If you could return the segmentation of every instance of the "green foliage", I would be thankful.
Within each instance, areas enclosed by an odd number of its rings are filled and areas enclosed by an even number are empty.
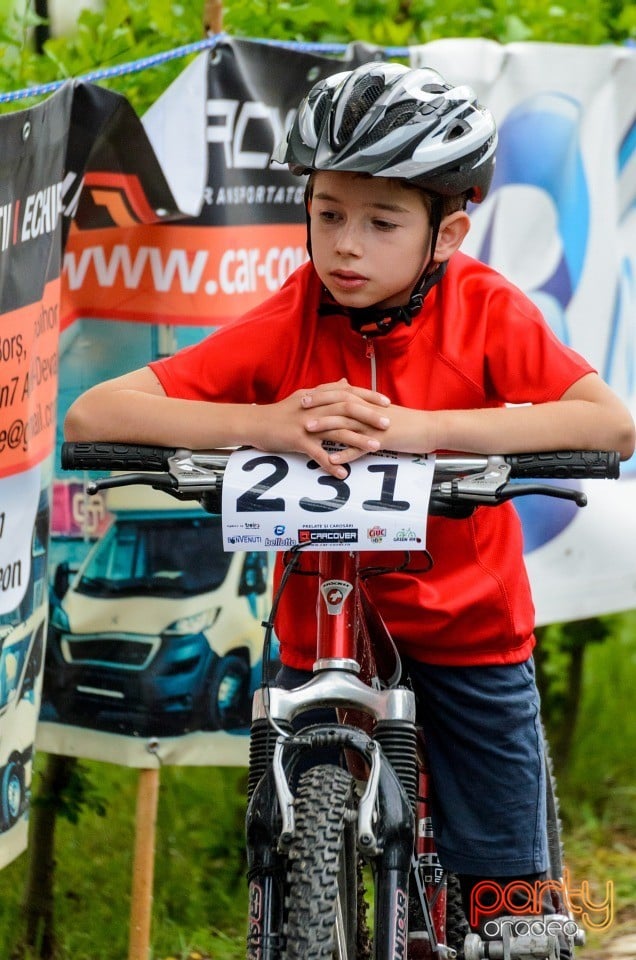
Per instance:
[[[153,893],[152,960],[171,957],[182,960],[199,952],[216,960],[244,957],[247,904],[244,844],[245,785],[246,771],[241,768],[168,767],[161,770]],[[59,818],[56,830],[55,910],[60,960],[120,960],[128,953],[136,805],[139,776],[137,770],[93,761],[81,761],[86,780],[99,785],[99,794],[109,798],[105,817],[93,804],[83,805],[79,819]],[[0,871],[0,957],[12,957],[18,935],[27,853]],[[38,754],[36,765],[38,778],[48,759]]]
[[[558,3],[548,0],[448,0],[443,4],[430,0],[335,0],[327,4],[322,0],[290,0],[280,3],[275,0],[254,0],[249,4],[229,0],[224,5],[224,29],[237,36],[295,39],[300,41],[345,42],[358,39],[384,46],[403,46],[446,37],[482,37],[501,42],[532,41],[590,44],[621,41],[636,35],[633,3],[619,0],[590,0],[583,6],[579,0],[562,0]]]
[[[590,644],[603,642],[612,632],[614,624],[613,619],[608,617],[554,624],[537,629],[537,646],[535,657],[542,700],[543,717],[550,733],[555,734],[567,720],[567,714],[571,699],[572,684],[579,679],[573,675],[574,669],[586,646]]]
[[[107,816],[107,800],[96,786],[89,767],[71,758],[66,758],[65,782],[61,789],[56,790],[54,794],[42,789],[37,790],[32,801],[34,807],[53,806],[57,815],[64,818],[73,824],[77,824],[83,811],[90,811],[101,817]]]
[[[79,16],[76,29],[70,36],[52,38],[45,42],[43,55],[33,51],[32,28],[39,20],[32,11],[32,0],[28,0],[25,12],[19,16],[15,12],[3,15],[0,8],[0,90],[8,91],[84,75],[98,70],[147,58],[202,39],[203,2],[155,0],[150,4],[143,0],[105,0],[103,11],[97,13],[85,8]],[[157,66],[104,81],[103,85],[124,94],[141,114],[149,106],[183,69],[187,61],[180,57]],[[7,110],[25,106],[28,101],[21,101],[17,104],[4,105]]]
[[[35,14],[30,2],[24,12],[19,16],[11,5],[6,10],[0,9],[0,90],[9,90],[24,88],[34,83],[43,83],[55,78],[54,68],[34,56],[31,46],[31,36],[33,28],[44,21]]]
[[[636,751],[636,712],[632,707],[636,682],[636,611],[609,618],[610,631],[604,643],[590,645],[586,650],[580,708],[576,723],[569,762],[561,774],[560,781],[566,812],[572,824],[591,827],[595,825],[609,833],[636,836],[636,785],[634,776]]]

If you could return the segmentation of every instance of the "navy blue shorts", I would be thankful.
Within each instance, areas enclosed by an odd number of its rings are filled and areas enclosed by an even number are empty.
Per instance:
[[[424,664],[403,657],[403,683],[410,683],[416,695],[418,718],[425,734],[431,776],[433,829],[442,866],[456,873],[485,877],[512,877],[539,873],[547,869],[544,745],[540,719],[540,706],[532,659],[520,664],[473,667],[454,667]],[[308,680],[312,673],[283,667],[275,682],[289,689]]]

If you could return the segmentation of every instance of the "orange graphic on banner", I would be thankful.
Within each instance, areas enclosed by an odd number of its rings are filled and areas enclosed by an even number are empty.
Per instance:
[[[155,223],[157,215],[148,202],[138,176],[131,174],[124,174],[113,171],[91,171],[85,174],[84,189],[89,191],[95,204],[105,206],[116,225],[123,227],[139,223]]]
[[[0,336],[0,477],[22,472],[43,460],[54,449],[58,370],[59,312],[60,280],[56,279],[46,286],[42,300],[3,315]]]
[[[77,318],[97,318],[183,325],[217,326],[237,317],[261,303],[281,286],[290,274],[307,258],[305,226],[298,224],[219,227],[162,224],[141,226],[130,229],[71,230],[64,257],[62,286],[62,328]]]
[[[104,206],[115,223],[121,226],[133,226],[136,222],[128,211],[123,197],[118,193],[106,190],[92,190],[91,193],[93,200],[98,206]]]

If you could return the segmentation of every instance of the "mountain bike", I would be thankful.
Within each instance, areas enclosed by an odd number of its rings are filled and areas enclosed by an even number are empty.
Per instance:
[[[372,604],[365,580],[380,571],[361,568],[357,521],[347,521],[352,483],[321,474],[312,460],[253,451],[202,451],[97,442],[63,444],[62,467],[70,471],[118,471],[91,481],[87,491],[142,483],[182,500],[197,500],[206,512],[231,514],[226,541],[234,547],[284,551],[286,563],[265,631],[263,682],[253,697],[246,825],[249,891],[248,960],[350,960],[354,958],[455,960],[559,960],[559,939],[565,939],[571,951],[583,941],[564,891],[557,805],[548,769],[549,902],[544,903],[549,924],[519,926],[520,916],[499,917],[501,936],[493,940],[468,927],[456,878],[444,870],[437,856],[431,822],[426,746],[416,722],[414,692],[400,681],[400,660],[379,612]],[[492,507],[521,496],[542,495],[587,503],[578,481],[587,478],[616,478],[619,474],[619,454],[595,450],[498,456],[454,455],[423,457],[382,453],[359,460],[356,469],[377,485],[376,497],[363,492],[363,510],[381,512],[381,531],[397,515],[405,516],[410,500],[399,496],[398,472],[408,463],[426,466],[426,513],[462,520],[481,507]],[[277,603],[303,549],[318,550],[316,655],[312,679],[293,690],[277,686],[268,675]],[[276,520],[290,493],[284,483],[291,472],[306,486],[309,468],[317,496],[297,495],[302,518],[294,537],[286,536],[291,526]],[[417,538],[415,530],[403,523],[394,543],[408,547]],[[242,457],[228,489],[230,467],[239,453]],[[366,533],[380,538],[379,526],[371,524]],[[422,563],[432,562],[424,547]]]

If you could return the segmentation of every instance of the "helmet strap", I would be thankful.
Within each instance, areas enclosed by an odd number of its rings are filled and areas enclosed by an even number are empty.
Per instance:
[[[429,193],[431,205],[429,216],[429,220],[431,228],[430,258],[429,265],[433,260],[443,217],[443,197],[439,194]]]
[[[348,317],[352,328],[357,332],[367,337],[383,336],[391,332],[398,324],[403,323],[408,327],[421,310],[426,296],[432,287],[440,281],[446,272],[447,262],[442,262],[430,273],[424,273],[416,285],[406,305],[383,308],[372,306],[364,308],[345,307],[337,303],[328,292],[318,308],[319,315],[342,315]]]
[[[311,176],[307,181],[305,186],[304,197],[305,218],[306,224],[306,247],[310,261],[313,260],[311,242],[311,190],[310,186]]]

